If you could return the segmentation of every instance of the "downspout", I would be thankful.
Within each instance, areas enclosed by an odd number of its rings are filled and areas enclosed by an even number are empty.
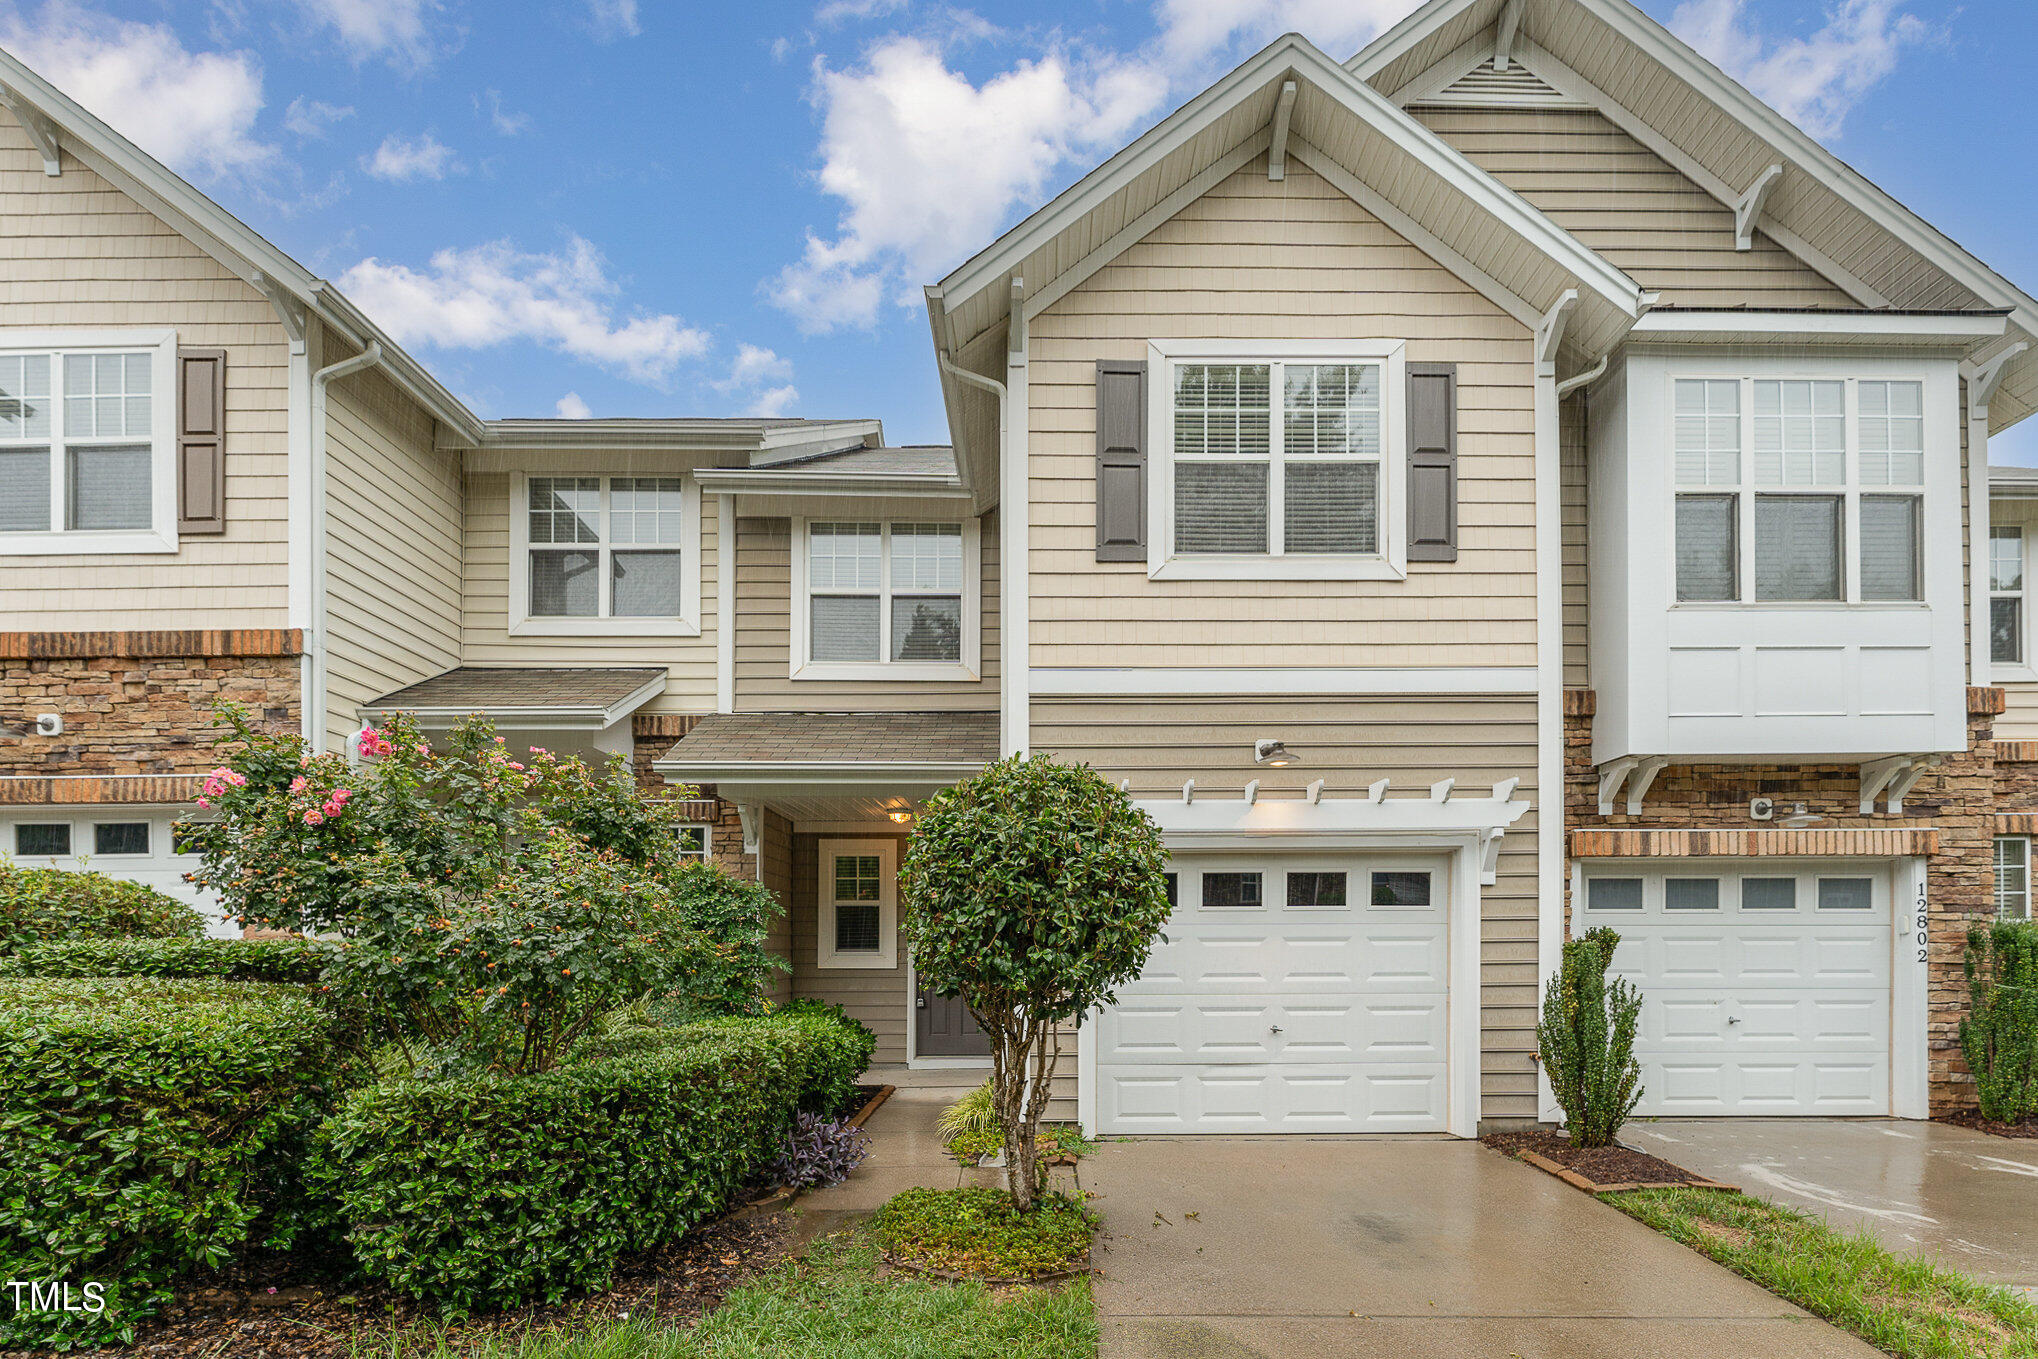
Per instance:
[[[1592,383],[1605,373],[1610,365],[1610,350],[1595,366],[1568,379],[1556,383],[1555,394],[1560,402],[1573,392]]]
[[[313,748],[322,752],[326,744],[325,735],[328,665],[327,610],[327,389],[329,382],[381,364],[384,356],[380,341],[370,341],[359,354],[315,370],[311,375],[311,414],[309,542],[310,573],[309,632],[304,644],[310,657],[308,692],[303,695],[307,730],[313,733]]]
[[[1029,737],[1024,683],[1027,660],[1025,619],[1014,618],[1001,599],[1000,619],[1001,697],[1001,749],[1005,755],[1024,752]],[[937,361],[943,374],[994,395],[998,403],[998,440],[1001,483],[1000,520],[1003,566],[1000,577],[1001,591],[1010,592],[1015,560],[1024,565],[1023,547],[1024,515],[1015,525],[1011,498],[1004,494],[1002,482],[1011,459],[1006,455],[1010,424],[1010,395],[1008,385],[965,369],[937,350]]]

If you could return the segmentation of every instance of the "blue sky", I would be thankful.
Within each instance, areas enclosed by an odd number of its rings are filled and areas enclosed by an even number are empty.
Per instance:
[[[726,4],[633,0],[0,0],[0,41],[353,297],[483,415],[781,414],[882,417],[891,442],[946,441],[919,290],[1273,36],[1295,28],[1341,58],[1414,7],[1417,0],[1058,0],[966,7],[909,0]],[[2012,0],[1645,0],[1641,3],[1885,188],[2028,290],[2038,290],[2038,197],[2028,54],[2038,45],[2038,5]],[[1997,460],[2038,462],[2038,419],[1996,444]]]

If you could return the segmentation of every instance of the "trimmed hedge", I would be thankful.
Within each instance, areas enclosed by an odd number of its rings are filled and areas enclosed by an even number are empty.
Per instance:
[[[295,987],[177,980],[171,979],[0,979],[0,1261],[11,1278],[109,1282],[103,1313],[0,1312],[0,1343],[45,1344],[125,1338],[168,1297],[167,1279],[189,1268],[218,1265],[243,1245],[289,1246],[315,1218],[296,1185],[296,1169],[312,1133],[343,1088],[366,1075],[365,1064],[342,1043],[339,1022]]]
[[[791,1050],[802,1065],[800,1110],[836,1117],[852,1112],[859,1075],[869,1066],[876,1044],[874,1033],[838,1006],[811,999],[800,999],[776,1008],[770,1015],[776,1030],[803,1037]],[[743,1032],[757,1021],[743,1018],[714,1018],[695,1021],[685,1027],[703,1033]]]
[[[435,1300],[454,1315],[604,1286],[619,1256],[670,1241],[723,1209],[741,1182],[776,1156],[797,1108],[820,1087],[832,1092],[868,1037],[859,1027],[814,1014],[793,1014],[676,1026],[624,1028],[582,1043],[563,1067],[531,1076],[386,1082],[351,1094],[320,1132],[307,1176],[341,1211],[358,1262],[367,1273],[412,1296]]]
[[[223,939],[85,938],[29,944],[11,958],[0,958],[0,976],[71,978],[132,976],[309,985],[318,985],[329,957],[336,951],[334,945],[307,939]]]
[[[22,867],[0,859],[0,955],[11,954],[36,942],[79,937],[195,938],[204,932],[201,917],[189,904],[147,886],[98,873]]]

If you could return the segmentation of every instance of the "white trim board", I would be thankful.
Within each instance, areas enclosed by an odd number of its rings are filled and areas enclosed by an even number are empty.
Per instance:
[[[1191,668],[1096,668],[1033,668],[1029,673],[1031,694],[1044,697],[1112,698],[1134,696],[1245,696],[1475,694],[1536,694],[1538,677],[1535,667],[1199,669]]]

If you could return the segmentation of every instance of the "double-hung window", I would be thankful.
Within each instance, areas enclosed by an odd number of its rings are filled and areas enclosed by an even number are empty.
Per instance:
[[[1673,424],[1675,597],[1680,603],[1896,603],[1922,600],[1922,537],[1924,486],[1923,384],[1919,381],[1774,378],[1693,378],[1674,381]]]
[[[564,474],[524,476],[512,514],[518,573],[513,602],[513,631],[532,634],[623,633],[642,635],[694,635],[699,631],[699,493],[690,478],[676,475],[607,476]]]
[[[168,551],[175,550],[175,338],[166,332],[118,333],[53,337],[16,348],[0,336],[0,553],[33,553]]]
[[[2004,919],[2026,919],[2032,916],[2030,848],[2030,838],[2018,836],[2001,836],[1994,839],[1994,898],[1997,916]]]
[[[876,677],[896,679],[967,680],[979,675],[979,534],[975,521],[945,522],[796,520],[793,679]]]
[[[2004,666],[2024,666],[2028,664],[2025,636],[2025,554],[2024,533],[2022,527],[1997,525],[1990,530],[1990,651],[1992,664]]]
[[[1401,403],[1397,398],[1405,372],[1400,344],[1333,346],[1327,351],[1284,345],[1275,353],[1218,353],[1208,345],[1155,344],[1152,389],[1161,475],[1156,477],[1155,575],[1188,577],[1365,578],[1399,576],[1405,560]]]

